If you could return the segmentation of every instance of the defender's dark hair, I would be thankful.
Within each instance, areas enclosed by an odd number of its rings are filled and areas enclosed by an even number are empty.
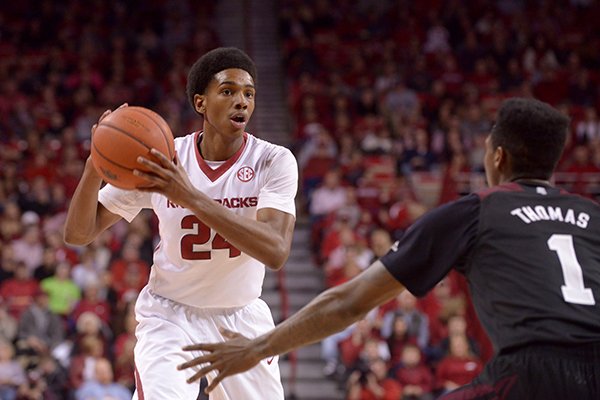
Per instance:
[[[513,177],[545,179],[550,178],[562,154],[567,136],[570,119],[549,105],[538,100],[522,98],[514,98],[504,101],[499,111],[497,121],[491,133],[491,143],[494,148],[500,146],[512,156]]]
[[[194,108],[194,94],[204,94],[208,85],[213,78],[215,74],[226,69],[233,68],[242,69],[249,73],[253,80],[256,82],[256,67],[254,63],[247,54],[238,48],[230,47],[223,47],[214,49],[204,54],[194,63],[189,72],[186,88],[188,99]]]

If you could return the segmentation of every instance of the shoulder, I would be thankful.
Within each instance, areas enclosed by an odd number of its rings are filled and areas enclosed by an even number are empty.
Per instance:
[[[289,149],[281,145],[275,144],[248,134],[248,141],[247,143],[249,156],[255,159],[261,169],[268,170],[277,170],[281,172],[292,173],[297,170],[297,162],[295,157]]]
[[[287,148],[281,145],[273,143],[257,137],[253,135],[248,133],[247,135],[248,141],[248,145],[265,153],[274,156],[278,156],[278,155],[290,157],[294,157],[291,151]]]
[[[192,146],[196,143],[198,136],[200,133],[199,131],[195,131],[187,134],[183,136],[176,137],[174,138],[175,148],[178,150],[191,146]]]

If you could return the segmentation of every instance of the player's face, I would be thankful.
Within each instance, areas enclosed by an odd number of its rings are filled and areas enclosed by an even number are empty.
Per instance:
[[[214,128],[220,133],[225,134],[242,134],[254,110],[255,104],[255,91],[254,82],[249,73],[241,69],[232,68],[221,71],[215,75],[208,87],[202,104],[204,108],[205,123]]]
[[[500,180],[499,173],[494,161],[494,154],[495,150],[492,145],[491,134],[487,136],[485,142],[485,146],[484,165],[488,186],[494,186],[498,184]]]

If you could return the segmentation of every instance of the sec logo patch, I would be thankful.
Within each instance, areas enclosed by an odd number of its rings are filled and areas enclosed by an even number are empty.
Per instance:
[[[243,182],[248,182],[252,180],[254,178],[255,174],[254,170],[251,167],[245,166],[238,170],[237,175],[238,179]]]

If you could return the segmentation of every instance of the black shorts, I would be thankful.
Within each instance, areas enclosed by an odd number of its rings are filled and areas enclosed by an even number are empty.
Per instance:
[[[577,345],[528,345],[496,356],[487,364],[482,373],[469,384],[444,395],[439,399],[450,400],[465,400],[469,399],[488,400],[596,400],[600,399],[600,343]]]

